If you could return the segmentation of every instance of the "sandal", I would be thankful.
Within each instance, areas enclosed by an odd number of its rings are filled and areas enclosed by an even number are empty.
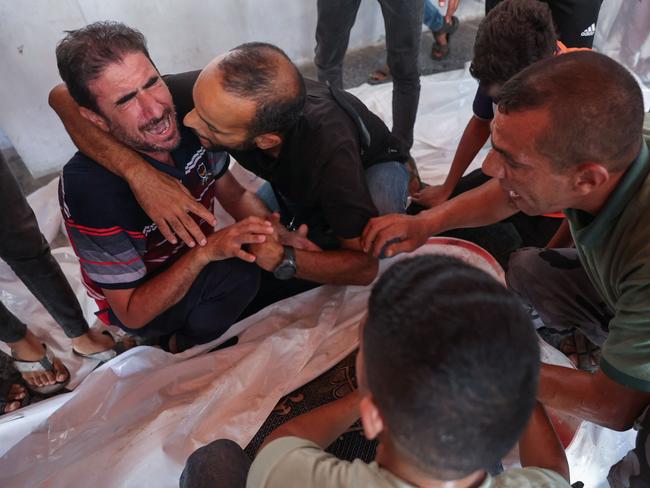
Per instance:
[[[459,28],[459,20],[456,16],[452,16],[451,23],[443,22],[443,26],[438,30],[433,32],[434,42],[431,52],[431,59],[440,61],[448,57],[450,50],[449,43],[451,35]],[[441,45],[436,42],[436,36],[440,36],[445,34],[447,43],[445,45]]]
[[[576,330],[564,339],[559,346],[560,351],[568,357],[578,369],[585,371],[594,372],[598,369],[600,358],[600,348],[596,346],[579,330]]]
[[[127,346],[124,342],[120,341],[115,341],[112,336],[108,331],[102,331],[102,334],[109,336],[113,339],[115,343],[113,347],[104,351],[100,351],[95,353],[85,354],[78,352],[73,348],[73,354],[82,358],[94,360],[99,361],[100,365],[111,360],[120,354],[131,348]]]
[[[45,352],[44,356],[39,361],[24,361],[14,358],[14,367],[21,373],[48,372],[53,372],[55,358],[52,352],[51,352],[44,343],[43,345]],[[70,374],[67,368],[63,366],[68,376],[66,380],[62,382],[58,382],[50,385],[38,386],[32,385],[26,381],[25,383],[28,390],[41,395],[48,396],[61,391],[70,382]]]
[[[0,415],[12,413],[26,406],[30,403],[30,398],[27,390],[25,390],[25,396],[21,399],[10,399],[9,396],[11,390],[14,385],[24,386],[24,381],[18,374],[14,374],[7,378],[1,380],[0,387]],[[20,402],[20,406],[17,409],[10,412],[4,412],[7,405],[15,402]]]
[[[372,85],[376,85],[392,81],[392,76],[388,65],[384,65],[384,66],[375,70],[369,77],[367,83]]]

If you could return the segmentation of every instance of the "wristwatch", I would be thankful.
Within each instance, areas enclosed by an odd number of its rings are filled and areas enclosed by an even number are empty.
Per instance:
[[[294,277],[297,271],[297,267],[295,255],[295,251],[293,247],[285,245],[284,248],[284,255],[283,259],[273,272],[274,276],[278,279],[282,280],[286,280],[290,279]]]

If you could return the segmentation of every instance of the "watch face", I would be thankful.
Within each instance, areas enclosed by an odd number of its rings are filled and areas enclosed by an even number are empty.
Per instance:
[[[296,272],[296,267],[292,263],[284,262],[274,271],[274,276],[279,279],[284,280],[293,278]]]

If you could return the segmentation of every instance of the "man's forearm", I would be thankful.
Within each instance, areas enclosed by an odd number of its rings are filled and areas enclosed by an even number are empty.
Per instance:
[[[280,437],[294,436],[311,441],[324,449],[332,443],[354,423],[359,417],[359,398],[357,390],[342,398],[317,408],[288,421],[269,434],[265,440],[263,446]]]
[[[341,285],[369,285],[377,275],[378,263],[376,259],[360,251],[342,249],[328,251],[310,251],[296,250],[297,272],[296,277],[302,279],[319,283]]]
[[[65,85],[59,85],[50,92],[49,103],[60,118],[72,140],[80,151],[115,174],[128,181],[132,175],[140,170],[146,171],[151,168],[140,155],[114,139],[110,134],[104,132],[80,115],[78,106],[69,94]]]
[[[616,383],[605,375],[602,371],[591,373],[554,365],[542,364],[538,400],[546,406],[577,418],[586,420],[608,428],[621,431],[629,429],[642,410],[650,401],[650,394],[636,391]]]
[[[253,193],[249,191],[245,190],[238,201],[234,202],[221,202],[225,210],[234,218],[238,221],[250,216],[256,216],[262,218],[268,218],[271,213],[262,200]]]
[[[567,481],[570,479],[568,462],[562,445],[544,408],[541,404],[537,403],[529,421],[528,425],[519,443],[519,450],[522,467],[535,467],[548,469],[556,472],[563,476]]]
[[[127,301],[120,306],[113,306],[112,297],[115,291],[111,290],[103,290],[114,312],[118,318],[125,326],[136,329],[144,326],[181,300],[186,294],[201,271],[208,262],[202,258],[200,247],[189,251],[167,269],[134,289]]]
[[[464,131],[453,159],[451,167],[443,186],[451,193],[458,183],[468,167],[489,138],[490,132],[490,122],[486,121],[473,116],[467,125]]]
[[[497,179],[492,179],[484,184],[443,203],[432,209],[420,213],[417,217],[425,220],[430,231],[430,236],[458,228],[480,227],[498,222],[518,212],[517,208],[513,205],[508,196],[501,188]]]

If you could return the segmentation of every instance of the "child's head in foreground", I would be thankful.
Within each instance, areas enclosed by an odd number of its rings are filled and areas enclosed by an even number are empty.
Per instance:
[[[361,331],[361,346],[357,364],[362,420],[368,438],[380,437],[382,450],[425,477],[440,480],[459,479],[497,464],[517,442],[526,425],[534,405],[539,373],[539,349],[535,332],[527,313],[514,295],[487,273],[454,258],[439,256],[421,256],[400,261],[387,270],[375,285],[370,296],[367,320]]]

